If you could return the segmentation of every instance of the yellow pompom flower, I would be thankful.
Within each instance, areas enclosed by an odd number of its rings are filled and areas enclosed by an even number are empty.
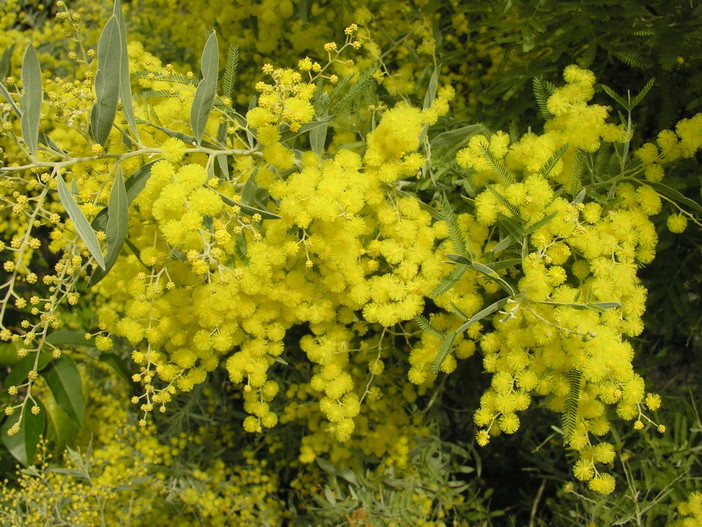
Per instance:
[[[673,214],[668,217],[666,223],[668,228],[670,232],[675,233],[681,233],[685,231],[687,226],[688,220],[683,214],[679,213],[677,214]]]
[[[184,142],[177,138],[170,137],[162,144],[161,149],[162,155],[165,160],[171,163],[177,163],[182,160],[186,152],[187,146]]]

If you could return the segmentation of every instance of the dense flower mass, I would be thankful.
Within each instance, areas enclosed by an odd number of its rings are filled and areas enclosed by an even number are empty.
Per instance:
[[[436,56],[440,40],[426,1],[410,7],[362,2],[334,35],[303,20],[331,20],[333,10],[319,3],[213,3],[195,17],[243,29],[231,38],[256,49],[240,69],[238,47],[220,48],[222,34],[209,32],[196,73],[161,61],[147,50],[155,42],[126,40],[126,23],[151,27],[187,59],[191,38],[145,11],[115,2],[100,33],[63,2],[56,2],[57,20],[41,29],[43,40],[65,32],[77,48],[60,60],[29,45],[2,55],[0,223],[2,262],[0,325],[5,446],[27,469],[0,493],[2,515],[14,524],[50,524],[54,511],[77,526],[130,520],[134,525],[173,525],[169,507],[180,511],[175,525],[278,525],[306,521],[305,506],[282,497],[287,484],[301,500],[323,493],[332,510],[326,520],[366,526],[365,500],[389,499],[382,521],[441,526],[481,511],[481,500],[467,501],[463,479],[444,476],[440,430],[449,419],[480,447],[526,428],[536,406],[554,413],[558,440],[570,451],[572,476],[600,496],[614,493],[620,444],[615,427],[666,429],[652,416],[663,404],[634,367],[636,340],[642,337],[648,291],[639,271],[655,259],[661,236],[684,235],[700,224],[698,205],[669,182],[679,162],[692,162],[702,146],[702,113],[684,118],[633,150],[635,102],[610,94],[622,108],[609,107],[593,71],[576,65],[565,66],[560,85],[535,81],[541,125],[500,131],[458,119],[475,111],[477,79],[460,68],[442,68]],[[461,50],[470,15],[453,4],[448,46]],[[501,52],[486,44],[469,44],[490,65]],[[0,10],[1,27],[17,27],[10,2]],[[699,495],[692,494],[679,513],[696,518]],[[465,382],[475,365],[489,380]],[[52,460],[52,448],[65,452],[60,471]],[[474,407],[465,403],[463,384],[470,384]],[[431,57],[432,67],[421,69],[418,57]],[[453,456],[469,456],[456,441]],[[185,2],[168,4],[193,15]],[[121,517],[120,504],[129,503],[129,517]]]

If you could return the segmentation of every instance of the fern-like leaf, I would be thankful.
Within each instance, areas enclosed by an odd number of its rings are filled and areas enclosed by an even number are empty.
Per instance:
[[[233,88],[236,81],[239,58],[239,48],[235,44],[231,44],[228,49],[227,54],[227,58],[225,72],[223,79],[222,90],[222,97],[232,97]]]
[[[534,94],[542,117],[544,120],[548,120],[553,116],[547,108],[547,103],[548,99],[552,94],[555,88],[553,84],[540,78],[534,78],[532,82]]]
[[[442,364],[448,355],[451,350],[454,341],[456,336],[456,332],[452,331],[453,332],[446,332],[444,336],[438,352],[431,366],[431,370],[434,374],[438,374]]]
[[[457,218],[446,196],[443,196],[441,203],[441,211],[442,219],[446,222],[449,233],[449,237],[456,252],[470,260],[472,260],[475,256],[468,246],[467,242],[460,229]]]
[[[427,318],[422,315],[417,315],[414,319],[420,328],[427,333],[432,336],[439,339],[443,338],[444,333],[433,326]]]
[[[566,372],[566,376],[569,386],[569,391],[567,395],[562,415],[562,423],[563,435],[565,442],[569,441],[575,431],[578,420],[578,413],[580,398],[582,374],[579,370],[573,368]]]
[[[429,293],[428,298],[435,298],[440,295],[451,289],[465,273],[468,268],[466,265],[456,265],[447,276],[443,278],[439,284]]]
[[[480,148],[486,160],[491,167],[498,175],[502,184],[507,185],[515,183],[515,179],[501,160],[497,159],[485,144],[480,143]]]
[[[546,178],[550,173],[561,158],[569,148],[569,144],[564,144],[552,154],[540,170],[539,175]]]

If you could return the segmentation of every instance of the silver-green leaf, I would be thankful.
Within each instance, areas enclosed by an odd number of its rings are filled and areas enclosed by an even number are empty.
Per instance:
[[[31,155],[35,157],[37,150],[41,112],[41,105],[43,96],[42,91],[41,70],[39,61],[35,49],[30,43],[26,49],[23,57],[21,74],[23,86],[23,94],[21,98],[22,113],[21,118],[21,128],[23,138]]]
[[[99,242],[96,235],[87,219],[75,201],[61,174],[57,174],[57,183],[59,196],[61,203],[74,224],[78,234],[100,267],[104,270],[106,267]]]
[[[119,30],[120,42],[120,53],[119,92],[119,97],[122,102],[124,114],[131,130],[138,141],[140,137],[138,131],[132,101],[129,67],[129,62],[127,48],[126,28],[122,12],[120,0],[115,0],[113,11],[113,16],[116,18]]]
[[[191,110],[190,118],[192,130],[197,144],[200,145],[213,103],[217,88],[217,84],[219,53],[216,34],[213,30],[207,40],[202,54],[201,63],[201,70],[203,77],[197,87]]]
[[[108,138],[114,122],[119,98],[120,86],[121,50],[120,41],[120,31],[116,17],[112,16],[105,25],[98,42],[97,53],[98,68],[95,78],[96,101],[91,112],[91,135],[96,142],[104,146]]]

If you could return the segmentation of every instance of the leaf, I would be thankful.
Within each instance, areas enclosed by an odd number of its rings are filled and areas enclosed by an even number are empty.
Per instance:
[[[69,417],[67,413],[57,404],[55,399],[51,394],[47,394],[42,400],[42,408],[45,412],[46,422],[46,433],[47,439],[55,443],[58,449],[62,449],[67,445],[72,444],[76,437],[80,429]]]
[[[129,66],[129,60],[127,46],[126,28],[121,7],[121,0],[115,0],[113,8],[113,16],[116,18],[119,30],[120,42],[119,87],[119,97],[122,102],[122,110],[133,133],[136,139],[140,139],[133,107],[132,100]]]
[[[510,298],[504,298],[495,302],[474,315],[466,322],[457,329],[455,333],[459,334],[467,330],[474,324],[502,308],[507,302]]]
[[[68,355],[63,355],[51,362],[45,370],[41,373],[53,395],[58,405],[65,411],[68,416],[78,427],[82,427],[85,410],[80,374],[74,361]]]
[[[40,371],[44,369],[48,363],[52,360],[52,355],[47,351],[41,351],[37,360],[36,353],[32,353],[27,355],[14,365],[5,379],[4,382],[5,387],[13,386],[17,386],[24,383],[27,379],[28,373],[34,369],[36,364],[36,371]]]
[[[126,382],[130,384],[132,383],[131,374],[128,367],[123,359],[114,353],[108,352],[100,355],[100,360],[104,362],[113,368]]]
[[[438,134],[430,141],[432,148],[436,148],[449,145],[453,145],[460,142],[486,128],[480,124],[473,124]]]
[[[328,123],[324,122],[322,125],[314,128],[309,132],[310,144],[311,148],[317,155],[321,157],[323,153],[325,145],[327,135],[328,131]],[[324,118],[328,117],[326,113],[320,117]]]
[[[548,176],[558,162],[568,149],[570,145],[564,144],[552,154],[540,170],[539,175],[544,178]]]
[[[516,180],[504,163],[500,159],[496,158],[486,145],[480,142],[479,147],[483,154],[483,156],[487,162],[497,174],[502,184],[506,186],[515,183]]]
[[[77,233],[85,244],[91,254],[102,269],[105,269],[105,264],[100,245],[95,233],[85,216],[75,201],[61,174],[57,174],[57,182],[59,197],[64,208],[76,227]]]
[[[4,81],[8,75],[10,71],[11,63],[11,58],[15,48],[15,43],[13,43],[3,51],[2,55],[0,58],[0,80]]]
[[[42,84],[40,64],[35,49],[30,43],[26,49],[23,57],[21,73],[23,88],[23,94],[21,97],[21,105],[22,109],[21,120],[21,124],[22,136],[31,155],[36,156],[38,140],[41,113],[42,95]]]
[[[434,298],[444,293],[452,288],[460,279],[465,273],[468,268],[468,265],[456,265],[447,276],[442,279],[428,295],[429,298]]]
[[[608,95],[616,102],[625,109],[629,111],[629,104],[620,96],[612,89],[605,85],[601,84],[603,91]]]
[[[423,102],[423,109],[428,109],[433,102],[436,96],[437,88],[441,65],[437,64],[435,67],[429,82],[428,86]]]
[[[578,369],[571,369],[566,372],[566,376],[569,386],[569,391],[567,395],[562,416],[562,422],[563,436],[566,442],[572,437],[577,425],[577,415],[579,406],[582,374]]]
[[[47,336],[46,341],[55,346],[86,346],[91,345],[89,341],[85,339],[85,331],[64,329],[62,330],[54,331]]]
[[[21,118],[22,112],[17,106],[12,97],[3,84],[0,83],[0,93],[7,102],[12,108],[16,115]]]
[[[506,249],[515,243],[515,239],[512,235],[508,235],[499,242],[496,246],[491,249],[491,252],[495,253],[500,252]]]
[[[213,103],[217,88],[217,82],[219,55],[216,32],[212,31],[207,40],[204,47],[201,59],[201,70],[203,77],[196,90],[190,114],[190,120],[196,143],[200,145]]]
[[[433,326],[427,318],[422,315],[417,315],[414,319],[420,328],[427,333],[436,338],[443,338],[444,333]]]
[[[661,183],[645,182],[646,184],[650,186],[662,195],[682,205],[684,205],[702,214],[702,205],[699,203],[685,196],[677,190]]]
[[[251,215],[258,214],[264,219],[281,219],[282,217],[266,209],[262,209],[254,207],[235,201],[228,197],[218,192],[220,197],[227,205],[232,206],[236,206],[240,207],[241,211],[246,214]]]
[[[532,81],[533,88],[535,96],[540,112],[541,117],[545,120],[551,119],[552,115],[547,107],[547,101],[553,91],[553,84],[546,82],[541,78],[534,78]]]
[[[95,78],[96,101],[91,111],[91,135],[96,142],[104,146],[108,138],[114,122],[119,99],[121,58],[120,29],[116,18],[114,14],[105,25],[99,39],[97,49],[97,60],[98,68]]]
[[[489,277],[495,281],[511,296],[515,296],[515,292],[511,285],[499,276],[496,271],[485,265],[481,263],[477,262],[471,262],[472,267]]]
[[[223,81],[222,94],[223,97],[232,97],[233,88],[236,81],[237,72],[239,57],[239,48],[234,44],[230,44],[227,53],[227,59]]]
[[[633,110],[643,99],[648,93],[655,83],[655,78],[651,78],[638,94],[631,100],[629,110]]]
[[[457,336],[457,332],[445,332],[444,337],[436,356],[432,364],[431,369],[432,373],[437,375],[443,362],[450,351],[456,336]]]
[[[586,189],[582,188],[574,198],[572,203],[576,205],[582,203],[586,195]]]
[[[36,415],[31,413],[29,403],[22,414],[16,412],[12,415],[8,416],[0,429],[0,433],[3,442],[11,454],[22,464],[26,466],[33,464],[37,446],[40,436],[43,432],[45,427],[45,414],[41,411]],[[20,425],[20,431],[12,436],[7,435],[8,430],[18,421]]]
[[[107,250],[105,258],[105,265],[104,269],[97,269],[91,277],[88,286],[91,287],[99,282],[110,270],[116,262],[127,235],[129,202],[125,184],[121,169],[118,165],[109,199],[108,210],[108,216],[106,229],[107,245]]]

